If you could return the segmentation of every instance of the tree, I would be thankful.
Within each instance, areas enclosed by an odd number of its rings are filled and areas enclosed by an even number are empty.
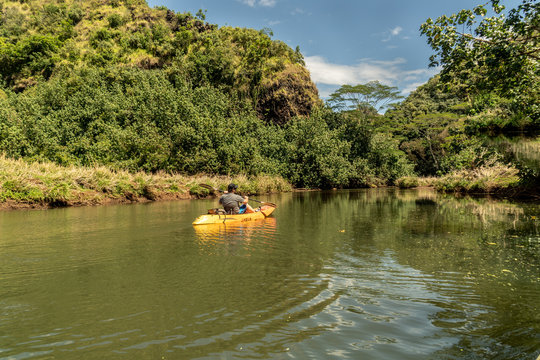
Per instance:
[[[340,111],[359,111],[365,114],[375,114],[386,106],[391,102],[402,98],[397,90],[397,87],[393,87],[381,84],[377,81],[372,81],[365,84],[359,84],[354,86],[350,85],[343,85],[338,90],[331,94],[328,103],[332,109]]]
[[[490,17],[486,17],[487,12],[486,5],[480,5],[471,10],[463,10],[449,16],[443,15],[434,21],[430,17],[420,28],[421,34],[426,36],[429,44],[436,53],[430,57],[430,66],[443,66],[443,76],[465,74],[458,80],[465,81],[469,86],[469,91],[480,92],[492,91],[512,99],[515,103],[516,110],[538,120],[540,113],[538,102],[540,91],[540,42],[540,3],[530,0],[525,0],[516,8],[509,11],[507,15],[503,14],[504,6],[499,4],[500,0],[491,0],[491,8],[495,15]]]

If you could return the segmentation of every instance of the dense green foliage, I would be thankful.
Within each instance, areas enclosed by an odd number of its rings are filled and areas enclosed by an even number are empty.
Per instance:
[[[10,157],[31,160],[49,160],[63,165],[105,166],[132,171],[227,174],[267,174],[283,176],[299,187],[340,187],[385,184],[410,173],[412,168],[392,138],[373,133],[361,119],[345,114],[337,114],[323,107],[298,50],[294,51],[282,42],[271,40],[269,31],[215,26],[204,22],[204,15],[178,14],[164,8],[149,9],[145,3],[133,0],[102,1],[29,1],[24,2],[2,1],[0,9],[0,75],[4,85],[0,97],[0,150]]]
[[[476,120],[476,125],[480,128],[518,129],[529,128],[540,129],[540,66],[540,3],[533,0],[523,0],[519,6],[504,13],[504,7],[499,0],[491,0],[491,9],[495,15],[486,18],[488,10],[485,5],[480,5],[471,10],[465,9],[455,14],[442,16],[435,20],[429,19],[421,26],[421,33],[426,36],[429,44],[436,52],[431,58],[431,65],[441,65],[443,69],[442,74],[444,82],[450,85],[459,85],[469,100],[474,103],[475,114],[481,114]],[[501,117],[510,118],[501,123],[497,119]]]
[[[251,105],[257,112],[259,118],[269,121],[286,121],[296,115],[308,115],[313,107],[320,103],[316,89],[303,65],[303,58],[299,51],[294,51],[283,42],[271,39],[269,31],[226,27],[221,28],[204,22],[204,14],[201,10],[195,17],[189,13],[176,13],[165,8],[150,9],[143,0],[86,1],[72,0],[21,1],[1,0],[0,5],[0,79],[10,90],[21,91],[41,81],[51,79],[64,71],[92,67],[103,68],[116,65],[133,66],[143,69],[173,69],[177,76],[194,88],[212,85],[233,98]],[[287,111],[274,114],[274,109],[286,107]]]
[[[480,190],[476,176],[479,172],[505,177],[498,183],[502,184],[509,180],[515,186],[515,168],[519,169],[520,177],[530,184],[538,183],[538,173],[532,165],[537,157],[532,155],[532,151],[524,153],[520,160],[508,147],[495,146],[490,136],[483,133],[478,126],[478,118],[475,114],[475,101],[468,101],[459,86],[454,87],[443,81],[440,76],[436,76],[413,92],[405,101],[389,110],[378,124],[378,131],[392,133],[400,142],[399,148],[407,154],[407,158],[415,164],[415,173],[424,176],[439,176],[451,182],[438,187],[444,189]],[[508,119],[501,114],[492,116],[501,124]],[[512,133],[498,135],[503,138],[512,137]],[[484,190],[494,189],[491,184],[485,186]],[[526,138],[520,138],[519,143],[527,142]],[[458,187],[458,178],[463,182]],[[494,168],[490,173],[489,168]]]
[[[272,40],[270,31],[216,26],[205,22],[204,11],[196,15],[175,13],[163,7],[150,9],[143,0],[82,1],[76,0],[0,0],[0,152],[12,158],[52,161],[61,165],[104,166],[118,170],[190,174],[255,175],[266,174],[285,178],[297,187],[320,188],[372,186],[416,182],[402,180],[414,175],[442,176],[456,172],[495,167],[502,170],[497,173],[516,175],[512,168],[501,168],[504,157],[476,135],[485,130],[534,129],[538,124],[534,105],[522,107],[523,98],[512,97],[511,86],[496,87],[484,79],[488,64],[460,66],[451,54],[442,56],[443,73],[419,88],[400,104],[394,104],[384,116],[376,112],[401,97],[396,88],[374,82],[356,85],[345,85],[330,97],[328,106],[324,106],[304,64],[302,54],[280,41]],[[537,20],[537,8],[531,5],[512,15],[525,11],[524,23]],[[532,81],[538,78],[537,70],[526,66],[515,70]],[[522,81],[513,88],[517,92],[526,83]]]
[[[495,16],[486,18],[487,10],[484,5],[450,15],[444,15],[435,20],[428,19],[421,27],[421,33],[426,36],[435,53],[431,58],[432,65],[442,65],[441,74],[436,76],[413,92],[405,101],[393,107],[377,125],[379,131],[391,133],[400,140],[400,149],[407,153],[408,159],[414,163],[416,173],[426,176],[441,176],[448,181],[439,188],[472,190],[493,188],[495,184],[516,184],[515,167],[519,170],[519,176],[528,184],[538,184],[537,156],[531,156],[531,151],[521,153],[521,159],[507,146],[495,146],[490,137],[497,135],[503,138],[512,138],[518,132],[520,143],[536,144],[522,137],[524,133],[533,140],[540,130],[539,98],[540,70],[538,66],[540,6],[528,0],[523,0],[519,6],[504,13],[504,7],[497,1],[490,2]],[[492,184],[487,184],[480,173],[493,175]]]
[[[191,174],[202,172],[220,174],[272,174],[284,176],[300,187],[325,187],[359,185],[389,181],[411,171],[401,155],[402,162],[394,163],[396,156],[400,156],[396,143],[385,137],[373,136],[355,119],[323,109],[306,118],[296,118],[281,127],[263,122],[252,112],[237,108],[224,93],[213,87],[203,86],[194,89],[186,84],[180,82],[173,72],[121,67],[111,67],[104,69],[86,69],[58,75],[19,94],[8,92],[8,96],[0,99],[0,148],[10,157],[40,160],[52,160],[61,164],[97,165],[101,164],[132,171],[144,170],[153,172],[161,170]],[[356,137],[364,131],[365,135],[357,144]],[[361,152],[355,147],[363,143],[366,147]]]

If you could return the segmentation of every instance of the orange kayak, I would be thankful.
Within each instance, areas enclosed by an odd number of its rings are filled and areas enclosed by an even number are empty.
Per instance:
[[[241,214],[236,214],[232,215],[228,214],[207,214],[199,216],[195,220],[192,224],[194,225],[217,224],[221,223],[226,224],[236,222],[244,222],[251,221],[259,219],[263,219],[269,216],[275,209],[275,207],[267,205],[262,205],[257,211],[253,213]]]

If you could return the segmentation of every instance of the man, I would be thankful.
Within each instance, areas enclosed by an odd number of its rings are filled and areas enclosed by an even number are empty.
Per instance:
[[[221,196],[218,202],[223,205],[226,213],[231,214],[253,213],[254,211],[252,207],[248,203],[248,197],[246,196],[243,197],[235,193],[238,187],[235,183],[228,184],[228,191]]]

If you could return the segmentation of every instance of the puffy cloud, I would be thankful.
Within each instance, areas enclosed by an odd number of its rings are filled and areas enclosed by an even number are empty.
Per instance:
[[[353,85],[366,83],[370,81],[379,81],[386,85],[393,86],[397,86],[402,89],[402,94],[406,95],[440,71],[438,68],[432,68],[409,70],[402,69],[406,62],[404,58],[398,58],[388,61],[380,61],[367,59],[363,60],[356,64],[352,65],[335,64],[329,62],[321,56],[307,56],[305,59],[306,66],[310,72],[312,80],[321,88],[328,89],[346,84]],[[328,91],[322,91],[321,94],[326,93]]]
[[[355,84],[364,83],[375,80],[379,80],[383,83],[392,83],[396,81],[398,77],[398,73],[396,70],[396,66],[404,61],[403,59],[397,59],[390,62],[374,61],[367,60],[355,65],[349,65],[333,64],[326,61],[323,57],[317,56],[309,56],[305,58],[306,65],[311,73],[312,80],[317,83],[332,85]]]

